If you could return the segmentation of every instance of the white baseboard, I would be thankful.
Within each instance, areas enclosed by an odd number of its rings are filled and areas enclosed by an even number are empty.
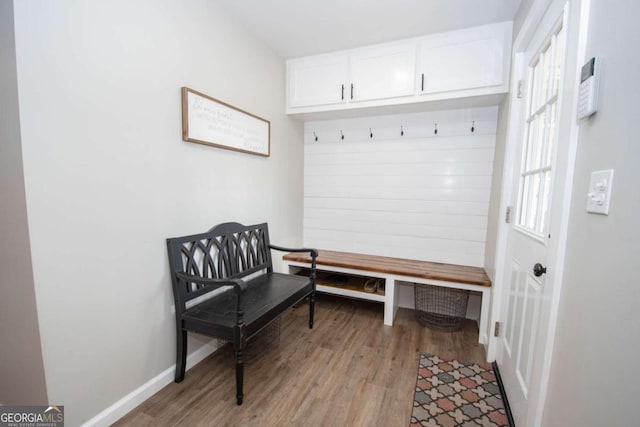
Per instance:
[[[172,366],[122,398],[86,422],[81,425],[84,427],[107,427],[114,423],[150,397],[159,391],[167,385],[174,381],[175,369],[175,365]],[[187,356],[186,370],[190,369],[215,351],[220,347],[213,344],[206,344]]]
[[[479,339],[479,343],[483,344],[485,348],[485,350],[487,350],[487,346],[489,341],[488,335],[486,334],[482,334]]]

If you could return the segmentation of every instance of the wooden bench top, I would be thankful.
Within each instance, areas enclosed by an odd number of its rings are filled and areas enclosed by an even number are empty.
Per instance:
[[[318,265],[323,265],[389,274],[469,284],[491,287],[491,282],[484,269],[479,267],[466,266],[398,258],[342,252],[324,250],[320,250],[316,261]],[[284,260],[303,263],[311,263],[311,258],[309,254],[301,253],[290,253],[283,256]]]

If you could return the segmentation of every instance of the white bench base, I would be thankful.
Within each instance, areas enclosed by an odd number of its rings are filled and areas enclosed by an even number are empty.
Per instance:
[[[446,281],[428,279],[417,277],[381,273],[367,270],[330,266],[319,264],[315,267],[319,271],[357,275],[378,278],[385,280],[385,294],[370,293],[351,290],[333,286],[315,285],[318,292],[384,303],[384,325],[392,326],[396,314],[399,308],[397,304],[398,298],[398,288],[395,282],[401,282],[417,283],[456,289],[475,291],[481,294],[482,300],[480,309],[478,342],[485,345],[489,342],[487,329],[488,325],[491,293],[491,287]],[[283,260],[286,272],[292,273],[301,268],[310,268],[310,263]]]

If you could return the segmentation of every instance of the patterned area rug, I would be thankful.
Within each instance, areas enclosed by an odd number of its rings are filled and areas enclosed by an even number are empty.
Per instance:
[[[428,354],[421,354],[410,426],[447,427],[510,426],[498,383],[493,370],[490,365],[469,364]]]

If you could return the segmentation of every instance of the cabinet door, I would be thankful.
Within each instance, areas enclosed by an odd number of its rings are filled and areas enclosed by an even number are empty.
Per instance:
[[[350,57],[351,77],[351,84],[349,88],[349,99],[353,101],[363,101],[414,95],[415,85],[415,69],[416,43],[412,41],[353,50]]]
[[[494,86],[503,85],[505,77],[505,44],[510,42],[511,27],[509,23],[502,23],[436,35],[423,38],[420,43],[419,51],[418,84],[420,93],[426,94]]]
[[[336,104],[346,102],[347,96],[348,58],[347,53],[340,53],[302,58],[288,61],[287,65],[288,83],[288,107],[294,107],[315,106],[319,105]]]

